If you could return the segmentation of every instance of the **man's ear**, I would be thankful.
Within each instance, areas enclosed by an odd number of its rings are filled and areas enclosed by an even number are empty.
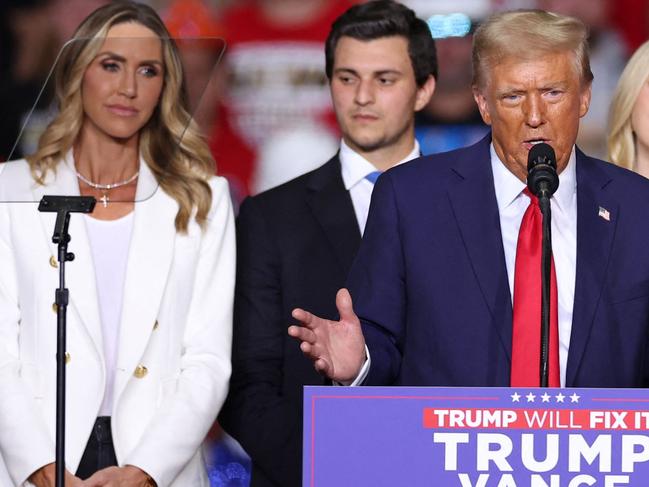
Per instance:
[[[584,117],[588,111],[590,105],[592,89],[592,82],[589,82],[586,86],[582,87],[580,95],[580,111],[579,113],[580,117]]]
[[[482,88],[476,85],[472,87],[474,99],[477,105],[482,118],[485,124],[491,125],[491,118],[490,114],[488,110],[488,104]]]
[[[425,107],[429,102],[433,94],[435,89],[436,83],[435,76],[429,75],[427,80],[422,86],[417,89],[415,104],[415,111],[419,111]]]

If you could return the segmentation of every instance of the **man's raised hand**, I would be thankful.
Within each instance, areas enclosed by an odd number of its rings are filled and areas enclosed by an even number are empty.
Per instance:
[[[327,320],[314,315],[307,311],[297,308],[293,310],[292,315],[302,326],[290,326],[288,330],[289,335],[301,341],[300,347],[304,354],[313,360],[316,369],[331,379],[344,384],[350,384],[357,377],[366,358],[365,353],[365,343],[359,320],[353,310],[351,296],[345,288],[339,290],[336,296],[336,304],[340,317],[340,321]]]

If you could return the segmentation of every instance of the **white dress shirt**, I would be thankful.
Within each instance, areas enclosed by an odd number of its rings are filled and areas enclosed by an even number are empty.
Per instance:
[[[551,227],[553,254],[557,279],[559,340],[560,384],[565,387],[566,368],[571,331],[574,298],[576,267],[576,235],[577,215],[575,150],[573,149],[567,166],[559,176],[560,183],[557,191],[551,198],[552,219]],[[510,172],[498,157],[492,143],[490,152],[495,191],[499,213],[502,238],[509,283],[510,293],[513,300],[516,252],[519,229],[530,200],[523,192],[526,185]]]
[[[341,165],[341,172],[345,188],[350,194],[361,234],[363,235],[368,215],[372,192],[375,184],[364,178],[371,173],[377,171],[377,168],[365,158],[353,150],[342,139],[340,148],[339,157]],[[419,157],[421,153],[419,143],[415,140],[413,149],[406,157],[396,163],[395,166]]]

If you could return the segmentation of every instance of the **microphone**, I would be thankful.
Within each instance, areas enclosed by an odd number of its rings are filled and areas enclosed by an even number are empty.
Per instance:
[[[532,146],[528,155],[528,169],[527,186],[531,193],[537,196],[542,216],[542,235],[541,278],[541,307],[540,380],[541,387],[548,387],[549,383],[550,312],[551,263],[552,255],[550,197],[558,189],[559,180],[556,168],[556,157],[553,148],[544,142]]]
[[[528,155],[528,170],[527,185],[532,194],[540,198],[549,198],[557,189],[559,185],[559,178],[556,169],[556,158],[554,150],[549,144],[543,143],[539,143],[532,146]]]

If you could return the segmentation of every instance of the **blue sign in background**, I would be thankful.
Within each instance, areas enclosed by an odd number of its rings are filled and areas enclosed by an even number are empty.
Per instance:
[[[308,487],[380,486],[491,487],[557,487],[649,485],[649,391],[633,389],[519,389],[497,388],[306,387],[304,399],[304,455],[303,486]],[[504,426],[493,419],[504,417],[503,412],[518,419]],[[455,420],[451,425],[448,411],[454,410]],[[458,421],[467,411],[472,415]],[[462,426],[463,422],[472,424],[477,427]]]

